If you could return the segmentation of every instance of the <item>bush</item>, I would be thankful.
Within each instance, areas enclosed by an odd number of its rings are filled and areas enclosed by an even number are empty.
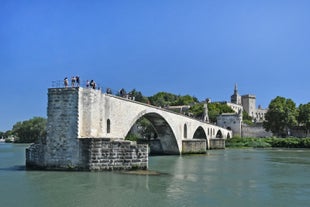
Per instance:
[[[264,148],[272,147],[283,148],[310,148],[310,138],[246,138],[234,137],[234,138],[226,140],[226,147],[231,147],[238,148],[243,147]]]

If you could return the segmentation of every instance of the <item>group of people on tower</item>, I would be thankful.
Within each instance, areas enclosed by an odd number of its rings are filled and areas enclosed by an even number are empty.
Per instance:
[[[71,81],[71,87],[80,87],[80,77],[78,76],[72,76]],[[89,81],[88,79],[86,82],[86,87],[89,88],[96,89],[97,85],[95,81],[93,80]],[[65,77],[64,80],[64,85],[65,87],[69,87],[69,82],[68,77]],[[98,89],[100,89],[99,87]]]
[[[71,86],[74,87],[79,87],[80,85],[80,80],[79,76],[72,76],[71,81]],[[64,86],[67,87],[69,86],[69,82],[67,77],[65,77],[64,80]]]
[[[96,82],[93,80],[89,81],[88,79],[86,82],[86,88],[90,88],[89,87],[93,89],[96,89]],[[100,89],[98,86],[98,91]]]
[[[96,89],[101,90],[101,89],[96,83],[94,80],[89,81],[88,79],[85,84],[86,88]],[[71,87],[80,87],[80,77],[78,76],[72,76],[71,79]],[[127,98],[134,99],[134,97],[131,97],[129,93],[128,95],[123,87],[120,91],[119,89],[118,95],[122,97]],[[66,88],[69,87],[69,81],[68,77],[65,77],[64,80],[64,85]],[[112,94],[112,92],[111,88],[107,88],[106,91],[107,94]]]

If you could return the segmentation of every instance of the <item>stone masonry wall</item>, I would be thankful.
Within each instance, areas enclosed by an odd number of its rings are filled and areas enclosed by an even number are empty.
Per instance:
[[[35,143],[37,144],[33,144],[28,148],[26,148],[26,164],[27,168],[43,168],[44,158],[44,149],[45,149],[44,145],[41,144],[43,143]]]
[[[134,142],[122,140],[113,140],[105,138],[85,138],[80,140],[81,144],[81,153],[83,154],[84,162],[84,169],[87,169],[91,171],[114,170],[148,169],[148,149],[147,145],[138,144],[138,145]]]
[[[206,153],[206,140],[204,139],[193,139],[191,140],[183,140],[182,143],[182,154],[193,154],[202,153]]]
[[[225,149],[225,139],[210,139],[210,149]]]
[[[64,168],[68,167],[73,168],[80,165],[79,148],[79,142],[77,138],[78,132],[78,120],[79,112],[78,114],[79,104],[79,88],[73,88],[53,88],[48,90],[47,127],[47,133],[45,155],[45,161],[44,165],[50,168]]]
[[[242,124],[242,137],[251,137],[258,138],[271,137],[274,135],[270,132],[268,132],[264,129],[262,124],[261,123],[257,123],[253,126],[250,126],[246,124]]]

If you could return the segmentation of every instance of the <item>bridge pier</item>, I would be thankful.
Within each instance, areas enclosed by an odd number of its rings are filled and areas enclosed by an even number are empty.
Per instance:
[[[91,171],[114,170],[122,170],[141,169],[146,170],[148,167],[148,146],[139,144],[138,146],[135,142],[124,140],[113,140],[105,138],[88,138],[86,139],[80,139],[81,144],[82,142],[81,148],[84,168]]]
[[[77,140],[79,146],[75,150],[80,155],[74,160],[67,157],[71,156],[60,148],[54,149],[56,154],[58,154],[58,158],[47,160],[49,156],[44,150],[48,147],[42,143],[33,144],[28,148],[26,150],[26,165],[28,169],[60,170],[79,170],[92,171],[115,170],[122,170],[141,169],[146,170],[148,167],[148,146],[125,140],[112,140],[108,138],[85,138]]]
[[[189,140],[183,140],[182,143],[182,154],[202,154],[206,153],[207,148],[206,139],[193,139]]]
[[[225,149],[225,139],[213,138],[215,139],[210,139],[210,149]]]

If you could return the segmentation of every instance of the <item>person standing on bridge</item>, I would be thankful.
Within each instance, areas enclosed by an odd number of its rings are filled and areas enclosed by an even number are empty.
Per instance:
[[[111,88],[107,88],[106,91],[107,94],[112,94]]]
[[[119,93],[120,93],[121,98],[122,97],[126,97],[126,92],[124,88],[122,88]]]
[[[71,82],[72,87],[76,86],[75,85],[76,78],[73,76],[72,75]]]
[[[77,86],[78,88],[80,85],[80,80],[79,76],[77,76],[75,77]]]
[[[68,87],[68,79],[69,78],[65,77],[64,82],[64,86],[67,87]]]

